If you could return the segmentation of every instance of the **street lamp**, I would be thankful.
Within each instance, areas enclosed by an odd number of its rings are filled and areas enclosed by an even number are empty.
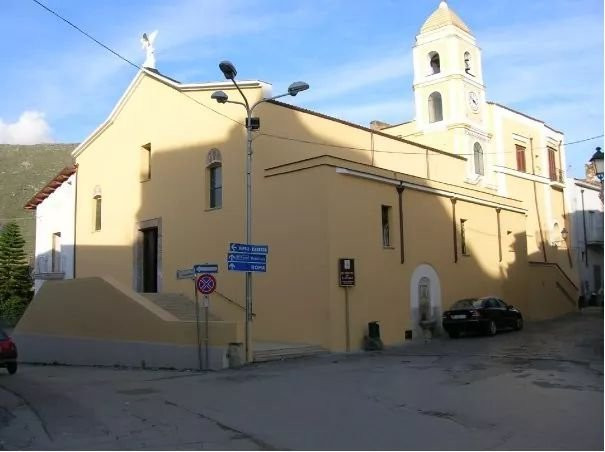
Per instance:
[[[288,88],[288,92],[268,98],[264,98],[258,101],[251,106],[235,79],[237,71],[234,65],[228,61],[223,61],[219,63],[219,68],[227,80],[231,80],[242,97],[243,102],[229,100],[227,94],[222,91],[216,91],[210,96],[220,104],[231,103],[241,105],[246,109],[247,116],[245,126],[247,131],[246,152],[246,244],[250,246],[252,237],[252,182],[251,178],[252,160],[252,131],[260,128],[260,118],[251,116],[254,110],[260,103],[290,95],[295,96],[300,92],[308,89],[309,85],[304,82],[294,82]],[[251,332],[252,312],[252,272],[247,270],[245,280],[245,321],[245,344],[246,362],[252,362]]]

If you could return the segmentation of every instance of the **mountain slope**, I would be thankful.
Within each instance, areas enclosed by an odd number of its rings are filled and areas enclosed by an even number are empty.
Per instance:
[[[24,204],[38,191],[43,187],[64,167],[72,163],[71,153],[77,144],[56,144],[14,145],[0,144],[0,226],[14,218],[21,229],[26,242],[26,252],[29,258],[33,256],[35,233],[35,218],[34,213],[23,209]]]

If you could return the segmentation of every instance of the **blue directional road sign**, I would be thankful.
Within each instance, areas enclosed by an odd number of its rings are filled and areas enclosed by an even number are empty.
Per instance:
[[[236,253],[228,253],[227,259],[228,263],[231,262],[239,262],[260,263],[266,263],[267,255],[263,254],[258,254]]]
[[[230,243],[229,251],[236,253],[247,253],[264,254],[268,254],[268,245],[245,244],[235,243]]]
[[[227,265],[229,271],[253,272],[266,272],[266,263],[235,262],[229,262]]]
[[[218,265],[216,264],[196,264],[198,265],[194,265],[193,269],[195,273],[195,274],[210,273],[217,273],[218,271]]]

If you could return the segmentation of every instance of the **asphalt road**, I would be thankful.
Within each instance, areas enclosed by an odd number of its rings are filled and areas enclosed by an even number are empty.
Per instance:
[[[415,343],[378,353],[340,354],[255,365],[242,369],[211,373],[49,366],[22,366],[14,377],[0,370],[0,449],[345,449],[447,449],[574,449],[603,450],[603,313],[577,314],[553,321],[529,324],[520,332],[502,333],[490,338],[437,339],[428,344]]]

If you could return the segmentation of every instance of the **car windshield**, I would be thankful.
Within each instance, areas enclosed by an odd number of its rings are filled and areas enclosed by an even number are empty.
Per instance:
[[[474,298],[470,298],[468,299],[464,299],[460,300],[453,304],[451,309],[462,309],[475,308],[479,308],[482,306],[483,300],[478,299]]]
[[[5,332],[1,329],[0,330],[0,340],[8,339],[8,337]]]

